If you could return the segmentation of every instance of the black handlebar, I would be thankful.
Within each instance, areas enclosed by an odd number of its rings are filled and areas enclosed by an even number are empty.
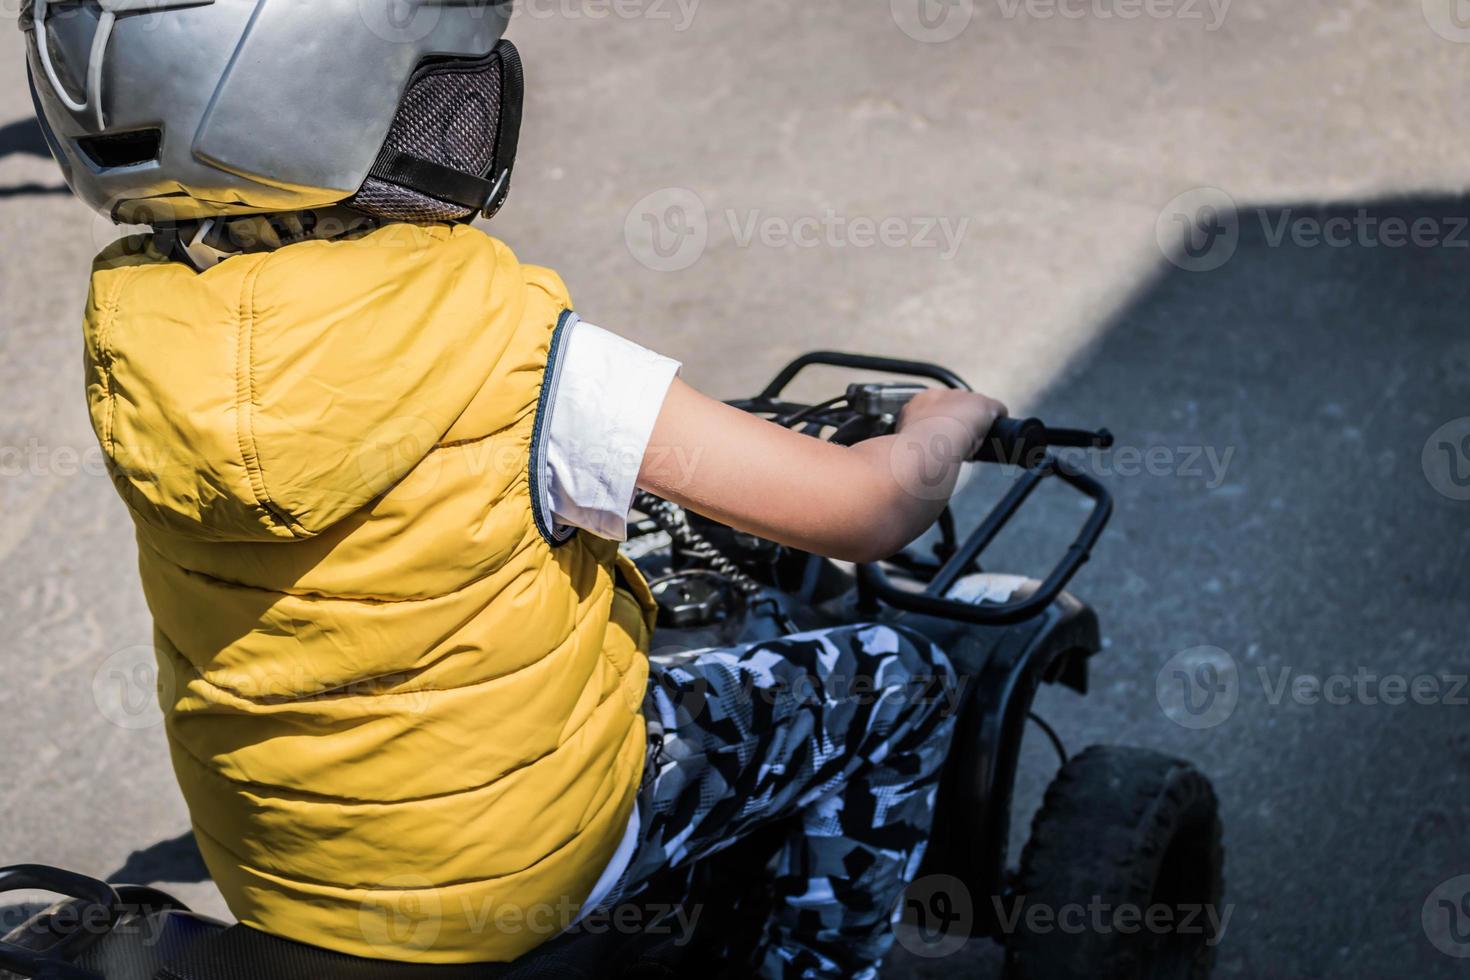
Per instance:
[[[1040,419],[1001,417],[996,420],[974,458],[976,462],[1009,463],[1030,468],[1040,465],[1047,448],[1110,448],[1115,440],[1107,429],[1095,431],[1047,427]],[[924,385],[909,383],[856,383],[848,386],[843,400],[850,411],[891,424],[909,401],[925,389]],[[774,384],[766,390],[779,392],[780,388]],[[955,387],[969,387],[960,382]]]
[[[936,381],[949,388],[971,390],[969,385],[952,371],[934,364],[869,355],[830,351],[813,351],[799,357],[786,365],[753,401],[775,401],[800,372],[811,366],[820,365],[860,370],[874,371],[903,376],[925,378]]]
[[[1023,474],[991,512],[918,591],[894,584],[878,562],[857,567],[860,594],[868,603],[877,598],[894,608],[979,624],[1009,624],[1035,616],[1053,602],[1088,558],[1112,514],[1112,496],[1096,479],[1046,451],[1050,448],[1110,448],[1114,441],[1110,431],[1051,428],[1036,418],[1002,418],[996,421],[975,460],[1021,465]],[[958,578],[977,568],[979,557],[1043,480],[1054,476],[1092,500],[1094,504],[1080,531],[1060,561],[1027,597],[1000,604],[976,604],[946,597]],[[850,384],[844,397],[812,407],[785,401],[781,395],[800,372],[815,365],[871,371],[936,382],[952,389],[973,390],[949,369],[928,363],[818,350],[804,355],[785,366],[757,397],[730,403],[748,411],[776,416],[784,424],[804,423],[836,427],[832,441],[845,441],[890,431],[903,406],[926,386],[911,382]]]
[[[1047,448],[1111,448],[1115,437],[1106,429],[1092,431],[1073,429],[1048,428],[1040,419],[1002,417],[997,419],[974,459],[980,462],[1011,463],[1032,468],[1041,464]]]
[[[0,941],[0,969],[26,977],[45,978],[49,980],[103,980],[96,972],[73,965],[69,960],[95,942],[115,925],[121,914],[121,900],[116,890],[101,881],[58,869],[36,865],[16,865],[0,869],[0,893],[19,890],[42,890],[81,900],[82,904],[74,920],[82,924],[71,929],[44,950],[34,950],[19,944]]]

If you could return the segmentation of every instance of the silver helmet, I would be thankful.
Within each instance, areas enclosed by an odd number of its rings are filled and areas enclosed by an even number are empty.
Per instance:
[[[505,198],[519,130],[522,84],[519,57],[503,36],[511,11],[511,0],[22,0],[20,26],[26,32],[30,88],[48,144],[74,194],[118,222],[164,224],[221,216],[298,211],[342,203],[379,219],[456,221],[495,211]]]

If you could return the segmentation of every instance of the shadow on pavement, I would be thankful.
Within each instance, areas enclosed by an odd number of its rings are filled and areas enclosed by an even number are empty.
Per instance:
[[[1193,760],[1213,779],[1223,805],[1229,923],[1215,976],[1259,980],[1311,977],[1463,977],[1455,897],[1443,891],[1470,871],[1470,739],[1464,722],[1469,689],[1452,681],[1470,674],[1470,487],[1465,487],[1470,398],[1470,200],[1446,197],[1239,209],[1233,226],[1201,211],[1191,247],[1144,286],[1057,379],[1036,413],[1059,424],[1108,425],[1120,439],[1113,453],[1087,462],[1117,495],[1117,517],[1073,590],[1097,607],[1110,645],[1093,663],[1092,692],[1086,699],[1048,688],[1037,705],[1074,750],[1095,742],[1138,744]],[[1176,655],[1206,645],[1230,657],[1226,710],[1197,728],[1177,723],[1160,698],[1159,678]],[[1032,573],[1070,541],[1080,514],[1070,497],[1041,497],[992,569]],[[201,881],[207,876],[189,834],[135,852],[110,880]],[[885,977],[997,976],[995,947],[978,940],[956,955],[929,962],[896,949]],[[1049,749],[1029,747],[1013,823],[1021,834],[1054,765]],[[1386,678],[1433,682],[1431,698],[1408,698]],[[1004,378],[986,378],[984,386],[1004,397]]]
[[[38,122],[29,117],[0,127],[0,158],[18,154],[30,155],[49,159],[51,155]],[[70,193],[65,185],[45,185],[33,182],[0,187],[0,199],[22,196]]]
[[[1097,741],[1139,744],[1193,760],[1212,778],[1221,797],[1225,827],[1228,928],[1219,952],[1218,977],[1462,977],[1470,940],[1453,911],[1470,903],[1470,761],[1465,722],[1470,689],[1470,394],[1470,198],[1425,195],[1406,199],[1197,212],[1190,240],[1056,379],[1036,413],[1058,425],[1107,425],[1118,435],[1118,449],[1086,462],[1118,497],[1115,521],[1071,590],[1097,607],[1110,647],[1096,659],[1088,698],[1044,690],[1037,706],[1075,749]],[[1219,710],[1197,727],[1176,722],[1164,693],[1172,657],[1208,645],[1230,657]],[[1072,498],[1060,494],[1040,500],[992,570],[1035,572],[1067,545],[1081,518]],[[931,963],[898,952],[885,975],[907,978],[947,977],[965,965],[977,976],[997,976],[998,957],[975,942],[960,956]],[[1037,801],[1056,764],[1030,744],[1018,799]],[[1031,817],[1023,805],[1013,816],[1019,842]],[[982,479],[979,490],[990,500],[996,482]],[[983,384],[1005,397],[1003,378]]]
[[[115,884],[193,883],[209,880],[209,875],[192,832],[186,832],[178,837],[156,843],[144,849],[132,852],[121,867],[106,877],[106,881]]]
[[[39,124],[33,117],[19,120],[0,127],[0,158],[14,154],[24,153],[41,157],[49,157],[50,153]]]
[[[1192,248],[1173,265],[1116,319],[1046,398],[1045,412],[1108,424],[1135,454],[1101,473],[1118,494],[1118,517],[1092,572],[1077,584],[1098,607],[1114,648],[1100,665],[1094,704],[1115,717],[1083,733],[1082,742],[1126,736],[1195,760],[1214,780],[1224,808],[1230,929],[1220,951],[1220,977],[1463,977],[1464,962],[1446,953],[1444,912],[1430,898],[1439,885],[1470,871],[1470,818],[1470,742],[1465,734],[1470,656],[1470,479],[1470,198],[1426,196],[1396,200],[1238,209],[1234,235],[1203,213]],[[1234,709],[1208,728],[1176,726],[1162,711],[1155,682],[1170,658],[1196,646],[1219,647],[1235,660]],[[1422,704],[1395,691],[1422,682],[1430,693]],[[1455,950],[1470,955],[1470,935]]]

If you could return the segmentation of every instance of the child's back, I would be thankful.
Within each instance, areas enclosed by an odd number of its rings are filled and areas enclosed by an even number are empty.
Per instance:
[[[537,494],[538,400],[569,301],[555,273],[518,264],[508,249],[471,227],[391,225],[356,240],[303,242],[272,252],[241,255],[201,273],[157,254],[111,249],[98,258],[87,315],[88,389],[93,421],[139,528],[141,574],[156,626],[170,746],[202,851],[233,911],[252,926],[363,955],[390,955],[376,919],[414,908],[436,924],[420,950],[428,960],[512,958],[567,924],[627,826],[646,749],[641,710],[650,601],[637,574],[618,574],[615,543],[584,534],[555,542]],[[486,922],[541,910],[541,927],[488,929]]]

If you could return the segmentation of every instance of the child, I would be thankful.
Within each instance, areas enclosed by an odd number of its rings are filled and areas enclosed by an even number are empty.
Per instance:
[[[664,669],[647,661],[655,604],[637,570],[618,551],[635,485],[750,533],[839,559],[872,560],[898,550],[933,522],[958,470],[1004,407],[978,394],[926,392],[904,411],[898,434],[842,449],[734,411],[682,383],[674,363],[577,319],[562,282],[468,224],[505,200],[520,122],[521,69],[503,33],[509,3],[423,5],[408,23],[392,19],[390,2],[22,4],[33,93],[51,147],[76,194],[117,221],[153,224],[154,234],[111,246],[96,259],[85,320],[87,389],[93,425],[137,528],[142,582],[153,618],[168,742],[201,850],[232,911],[248,926],[362,956],[440,963],[512,960],[554,935],[578,912],[632,897],[654,872],[710,853],[776,818],[800,815],[782,861],[765,976],[872,977],[891,940],[890,913],[921,858],[952,722],[938,698],[904,694],[954,677],[944,655],[907,630],[862,625],[696,655]],[[382,915],[412,909],[422,925],[407,940],[387,933]]]

